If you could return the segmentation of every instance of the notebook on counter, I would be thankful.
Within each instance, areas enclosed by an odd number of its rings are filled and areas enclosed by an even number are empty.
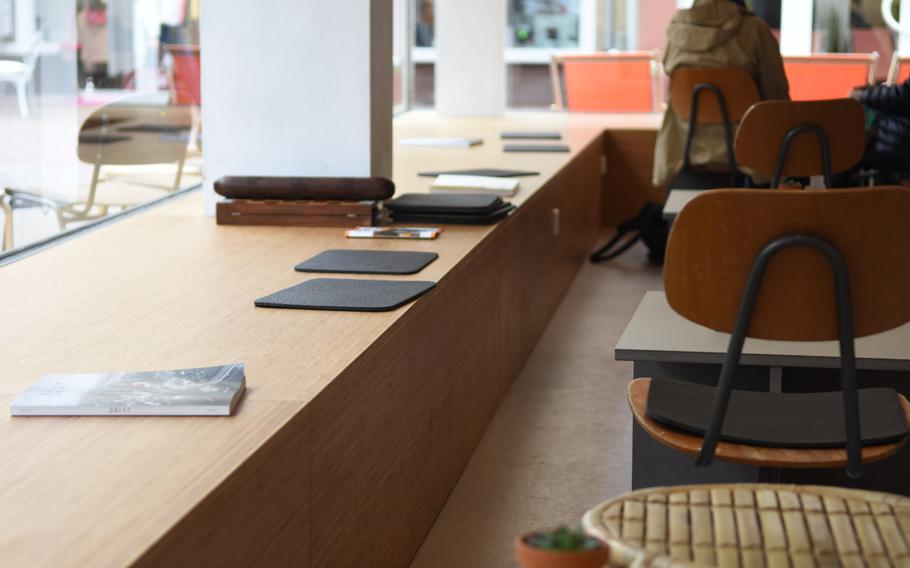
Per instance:
[[[416,137],[412,138],[405,138],[400,141],[401,145],[406,146],[439,147],[454,147],[465,148],[479,145],[483,142],[482,138],[441,137]]]
[[[227,416],[232,413],[245,389],[244,364],[229,365],[161,371],[76,374],[50,374],[41,376],[31,387],[17,396],[11,404],[11,415],[17,416]]]
[[[484,176],[452,175],[439,175],[429,190],[435,193],[463,193],[468,192],[479,193],[487,193],[504,197],[514,196],[519,187],[519,180],[512,178],[508,178]]]

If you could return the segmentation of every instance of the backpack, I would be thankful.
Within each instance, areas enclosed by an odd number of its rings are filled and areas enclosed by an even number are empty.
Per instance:
[[[640,240],[644,242],[648,249],[648,260],[654,264],[663,264],[669,229],[669,225],[663,217],[663,206],[653,202],[646,202],[637,216],[621,223],[616,234],[603,246],[590,255],[591,263],[603,262],[615,258],[630,248]]]

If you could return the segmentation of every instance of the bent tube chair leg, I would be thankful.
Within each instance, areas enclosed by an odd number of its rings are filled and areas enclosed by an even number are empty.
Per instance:
[[[722,366],[711,414],[701,450],[696,462],[698,467],[707,467],[712,462],[723,424],[733,385],[734,377],[740,361],[744,342],[751,320],[767,266],[776,255],[786,249],[797,247],[811,248],[823,254],[830,263],[835,278],[841,366],[841,376],[846,424],[847,476],[858,479],[862,473],[862,462],[858,396],[856,383],[854,333],[851,297],[847,267],[842,257],[835,247],[821,238],[809,235],[792,234],[779,237],[770,242],[759,252],[752,267],[737,315],[730,341]]]

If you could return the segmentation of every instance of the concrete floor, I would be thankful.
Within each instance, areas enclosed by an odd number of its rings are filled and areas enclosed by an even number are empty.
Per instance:
[[[646,290],[662,289],[661,269],[647,264],[642,244],[624,256],[604,265],[585,264],[497,413],[457,485],[413,561],[412,568],[514,567],[513,540],[523,532],[564,524],[577,525],[585,509],[631,489],[631,416],[626,403],[626,389],[631,377],[631,364],[614,361],[613,347]]]

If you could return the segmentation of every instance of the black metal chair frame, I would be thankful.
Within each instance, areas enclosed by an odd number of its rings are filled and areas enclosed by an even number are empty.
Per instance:
[[[696,465],[700,467],[707,467],[713,460],[727,410],[735,375],[740,363],[744,341],[748,331],[766,269],[771,260],[779,253],[790,248],[803,247],[814,249],[825,256],[832,268],[836,287],[836,300],[839,332],[841,375],[846,427],[847,475],[852,478],[858,478],[862,473],[862,462],[858,394],[856,384],[854,330],[851,295],[847,267],[841,255],[833,245],[820,237],[801,234],[792,234],[779,237],[768,243],[757,255],[750,272],[720,373],[711,415]]]
[[[830,144],[826,133],[823,129],[815,125],[807,124],[794,127],[787,132],[783,140],[779,151],[774,173],[770,187],[773,189],[778,189],[780,183],[783,166],[790,149],[790,145],[795,138],[801,134],[806,133],[814,134],[818,140],[821,147],[823,174],[826,188],[832,188],[832,179],[830,149]]]
[[[714,94],[718,102],[723,122],[730,178],[730,187],[736,187],[736,174],[738,173],[733,146],[732,126],[730,121],[725,99],[719,88],[709,83],[699,83],[693,88],[688,129],[684,151],[682,170],[691,169],[690,156],[691,146],[697,127],[698,105],[702,92],[709,91]]]

